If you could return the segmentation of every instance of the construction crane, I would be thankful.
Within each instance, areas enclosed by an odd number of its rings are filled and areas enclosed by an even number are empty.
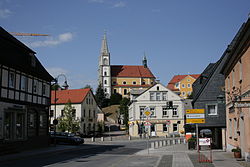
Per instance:
[[[8,32],[14,36],[51,36],[47,34],[43,34],[29,33],[24,33],[12,32]]]

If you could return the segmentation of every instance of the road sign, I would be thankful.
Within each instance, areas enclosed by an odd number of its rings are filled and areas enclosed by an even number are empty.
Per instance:
[[[186,123],[205,123],[205,119],[186,119]]]
[[[149,107],[145,107],[144,110],[144,112],[143,112],[146,117],[150,117],[152,113]]]
[[[189,119],[201,119],[205,118],[205,115],[203,114],[186,114],[186,118]]]
[[[146,126],[150,126],[153,125],[149,122],[147,122],[143,125]]]
[[[199,138],[199,145],[203,146],[207,146],[211,145],[211,138]]]
[[[205,110],[203,109],[187,109],[186,112],[186,114],[204,114],[205,112]]]

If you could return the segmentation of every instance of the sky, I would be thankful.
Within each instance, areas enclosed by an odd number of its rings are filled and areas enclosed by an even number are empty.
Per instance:
[[[148,61],[148,65],[150,69],[155,76],[162,84],[166,85],[174,75],[195,74],[201,73],[209,63],[214,63],[221,57],[227,46],[231,41],[242,24],[247,20],[250,9],[250,0],[20,0],[0,0],[0,25],[8,32],[36,33],[41,34],[49,34],[49,37],[41,36],[36,37],[32,36],[16,37],[37,53],[36,56],[54,78],[60,74],[65,74],[71,90],[81,88],[87,85],[91,85],[95,90],[97,86],[98,72],[98,59],[100,55],[101,43],[104,32],[107,32],[108,47],[110,52],[112,65],[142,65],[142,60],[145,52]],[[59,83],[63,85],[64,79],[59,78]]]

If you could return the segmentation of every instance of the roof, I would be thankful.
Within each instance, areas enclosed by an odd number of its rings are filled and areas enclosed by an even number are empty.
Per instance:
[[[6,53],[1,56],[0,57],[0,63],[7,66],[26,73],[36,77],[40,79],[43,79],[47,81],[51,81],[54,79],[53,78],[47,71],[40,62],[35,55],[35,52],[29,48],[17,39],[14,37],[1,27],[0,28],[0,47],[1,53]],[[31,66],[33,62],[35,65]]]
[[[187,75],[175,75],[170,81],[167,86],[167,88],[174,91],[177,91],[180,90],[175,88],[175,83],[177,83],[184,79],[185,77],[190,76],[196,79],[201,75],[199,74],[191,74]]]
[[[111,68],[111,76],[114,77],[132,77],[149,78],[155,78],[155,77],[152,73],[149,68],[143,66],[127,65],[112,65]]]
[[[60,90],[56,91],[56,100],[57,98],[56,104],[65,104],[69,102],[70,101],[72,103],[82,103],[89,92],[91,92],[91,89],[89,88],[85,88],[87,89],[78,89],[64,90]],[[55,91],[51,91],[51,104],[55,104]]]
[[[147,88],[153,86],[151,85],[147,85],[149,84],[145,85],[111,85],[114,87],[131,87],[135,88],[135,87],[139,88],[142,87]]]

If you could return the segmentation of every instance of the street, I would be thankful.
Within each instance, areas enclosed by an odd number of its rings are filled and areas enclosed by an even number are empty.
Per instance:
[[[152,156],[140,156],[142,155],[134,156],[133,154],[141,150],[146,149],[146,141],[139,141],[129,142],[112,142],[112,144],[104,144],[106,145],[100,144],[96,145],[92,144],[85,144],[80,146],[76,149],[60,152],[37,155],[27,157],[6,162],[0,163],[0,167],[17,167],[24,166],[28,167],[51,166],[51,167],[58,166],[89,166],[93,167],[98,166],[107,167],[114,166],[112,167],[119,166],[140,166],[143,164],[143,166],[153,166],[159,158]],[[147,160],[147,164],[144,164],[144,160]]]

